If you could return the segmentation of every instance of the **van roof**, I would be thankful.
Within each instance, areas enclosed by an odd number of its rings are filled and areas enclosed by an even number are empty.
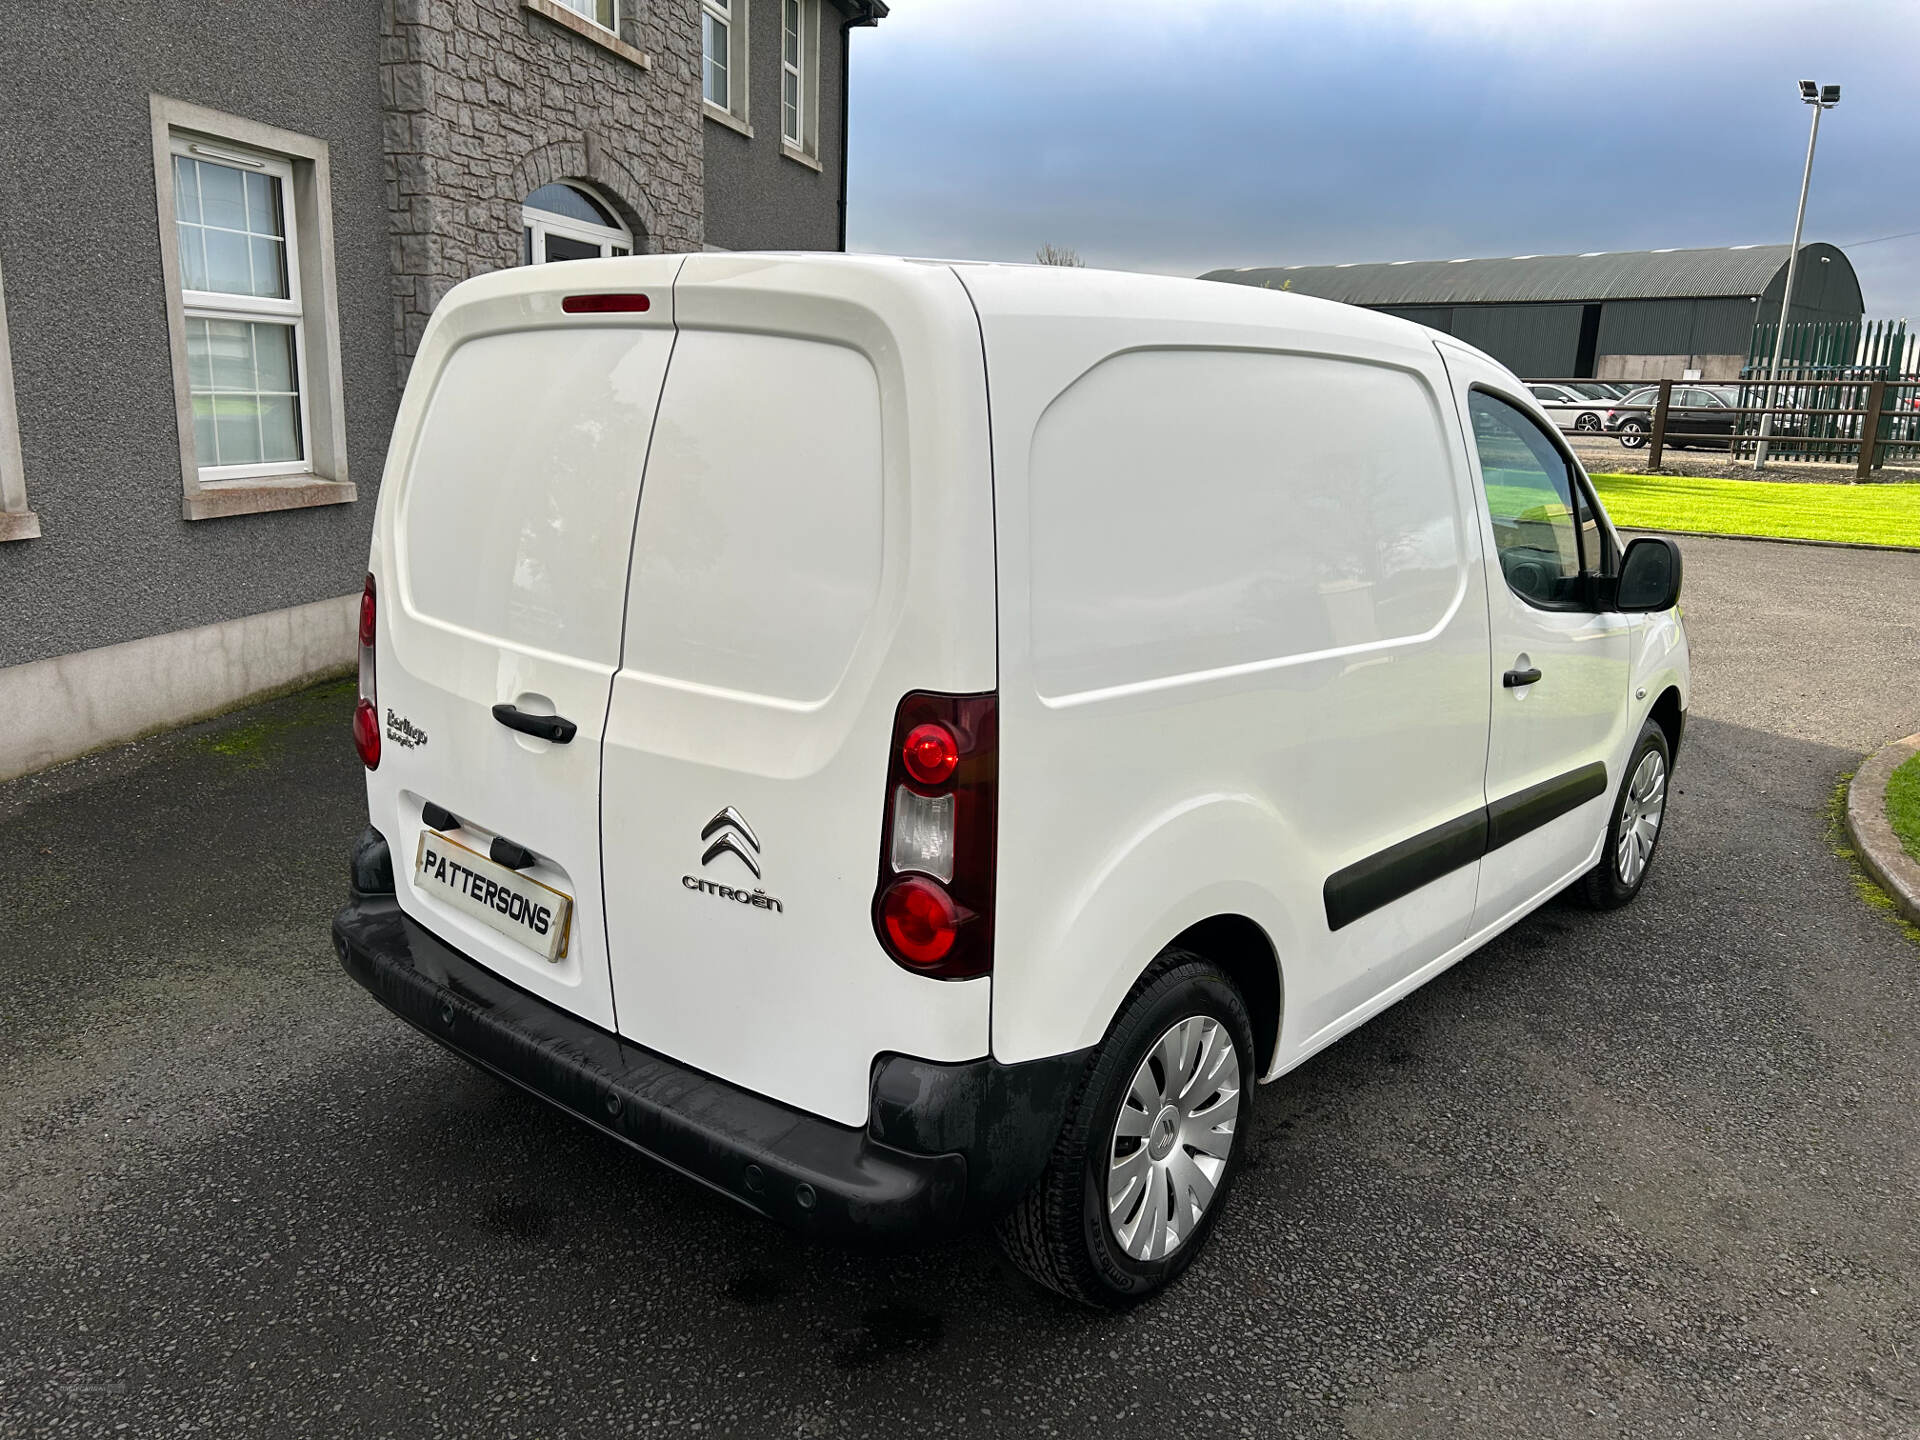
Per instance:
[[[709,278],[735,277],[756,261],[779,260],[791,283],[811,269],[834,274],[833,288],[845,295],[850,277],[870,273],[878,289],[897,293],[907,271],[926,268],[950,269],[960,276],[983,323],[1000,319],[1128,321],[1239,326],[1269,324],[1288,330],[1291,336],[1414,348],[1429,354],[1437,333],[1414,322],[1338,302],[1292,293],[1176,276],[1087,268],[952,259],[815,252],[764,251],[641,256],[499,270],[464,283],[448,298],[452,304],[507,295],[602,287],[609,283],[694,286]]]

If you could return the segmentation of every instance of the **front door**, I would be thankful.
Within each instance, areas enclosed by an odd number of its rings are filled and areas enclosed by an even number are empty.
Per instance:
[[[1552,430],[1525,406],[1511,380],[1479,358],[1443,345],[1461,412],[1472,437],[1488,532],[1491,722],[1486,783],[1489,831],[1473,924],[1477,932],[1575,879],[1599,853],[1625,742],[1632,620],[1594,606],[1595,582],[1618,566],[1614,542],[1589,493],[1583,472]]]

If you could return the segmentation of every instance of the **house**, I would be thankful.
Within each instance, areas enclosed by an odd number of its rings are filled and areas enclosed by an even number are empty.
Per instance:
[[[0,599],[0,779],[209,713],[346,666],[386,441],[411,359],[436,302],[460,280],[499,267],[651,250],[843,248],[850,33],[886,16],[881,0],[392,0],[240,7],[160,0],[140,6],[23,6],[0,35],[0,115]]]
[[[1624,380],[1739,377],[1756,324],[1776,323],[1785,287],[1789,245],[1748,245],[1736,247],[1312,266],[1254,267],[1213,271],[1201,278],[1275,288],[1350,303],[1415,320],[1474,344],[1527,378]],[[1801,247],[1791,321],[1860,321],[1863,311],[1862,292],[1849,258],[1833,245],[1810,243]]]

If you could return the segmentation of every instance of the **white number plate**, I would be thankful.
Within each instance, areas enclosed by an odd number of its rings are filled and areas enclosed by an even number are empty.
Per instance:
[[[421,833],[414,874],[416,886],[538,953],[549,962],[556,962],[567,954],[573,898],[533,880],[431,829]]]

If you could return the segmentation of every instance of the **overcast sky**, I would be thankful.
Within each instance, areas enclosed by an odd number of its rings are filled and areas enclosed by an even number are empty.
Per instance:
[[[1224,265],[1318,263],[1787,242],[1811,114],[1794,87],[1800,77],[1844,85],[1843,103],[1823,118],[1805,238],[1843,244],[1860,272],[1868,317],[1920,316],[1920,237],[1858,243],[1920,228],[1920,0],[1161,0],[893,0],[891,18],[854,36],[849,242],[853,250],[1023,260],[1043,241],[1073,247],[1092,265],[1194,274]]]

